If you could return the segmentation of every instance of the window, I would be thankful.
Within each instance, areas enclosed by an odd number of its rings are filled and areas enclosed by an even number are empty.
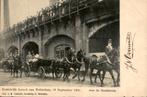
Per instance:
[[[65,57],[65,48],[70,46],[66,44],[62,44],[55,47],[55,57],[60,59],[64,57]]]

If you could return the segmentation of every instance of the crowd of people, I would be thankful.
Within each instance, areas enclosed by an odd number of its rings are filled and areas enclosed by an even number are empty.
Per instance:
[[[69,6],[75,6],[79,5],[80,1],[82,4],[82,2],[86,2],[86,0],[59,0],[59,1],[52,5],[41,9],[42,10],[38,11],[36,16],[32,16],[28,17],[24,20],[15,24],[11,27],[10,27],[6,30],[9,30],[7,31],[12,30],[12,32],[16,32],[23,31],[29,28],[33,27],[37,27],[39,23],[49,20],[53,21],[52,20],[53,18],[62,16],[63,15],[68,12],[69,12]],[[74,3],[72,5],[68,4],[70,3]]]
[[[38,12],[37,11],[37,15],[36,16],[32,16],[28,17],[24,20],[20,22],[18,22],[18,23],[13,25],[13,26],[8,29],[9,30],[13,30],[14,32],[22,30],[24,30],[33,26],[37,26],[38,23],[39,25],[39,23],[44,21],[50,19],[56,15],[57,15],[58,8],[62,6],[61,5],[63,6],[67,1],[68,0],[59,0],[59,1],[54,4],[54,5],[43,8]],[[65,12],[61,11],[63,15],[63,13]]]

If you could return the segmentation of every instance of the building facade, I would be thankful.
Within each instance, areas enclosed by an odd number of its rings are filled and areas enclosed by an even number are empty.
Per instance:
[[[24,60],[29,51],[30,52],[35,54],[37,53],[43,57],[44,58],[51,58],[56,57],[60,58],[64,56],[65,50],[66,47],[70,47],[77,51],[81,49],[84,49],[87,55],[90,53],[104,52],[105,46],[107,45],[108,39],[112,39],[113,43],[113,47],[118,48],[119,46],[119,0],[76,0],[70,0],[70,2],[64,2],[58,6],[54,7],[48,11],[44,11],[45,13],[40,15],[41,18],[37,17],[35,17],[35,22],[33,18],[30,24],[28,19],[27,23],[22,23],[22,25],[5,31],[4,33],[5,39],[4,38],[5,44],[5,56],[13,54],[17,51],[21,54]]]

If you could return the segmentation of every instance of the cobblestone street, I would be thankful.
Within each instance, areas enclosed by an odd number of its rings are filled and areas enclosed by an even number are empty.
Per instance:
[[[10,75],[10,73],[6,72],[5,72],[2,70],[0,70],[0,86],[56,86],[61,87],[59,86],[63,87],[61,86],[76,87],[100,87],[100,83],[98,78],[97,81],[97,83],[95,83],[92,85],[91,86],[89,76],[86,77],[86,81],[84,82],[78,81],[76,77],[76,79],[73,79],[71,78],[73,75],[70,76],[70,81],[69,82],[65,81],[62,80],[62,78],[58,79],[53,79],[51,74],[47,75],[48,76],[44,79],[39,78],[37,75],[38,74],[32,73],[31,72],[31,77],[25,77],[24,74],[22,78],[17,77],[19,78],[15,78]],[[104,87],[113,87],[113,82],[111,78],[110,77],[109,72],[108,74],[107,72],[106,77],[104,81],[105,85]],[[94,81],[94,78],[93,79]]]

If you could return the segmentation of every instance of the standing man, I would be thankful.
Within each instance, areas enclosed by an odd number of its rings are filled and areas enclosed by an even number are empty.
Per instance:
[[[16,77],[18,77],[18,72],[21,67],[21,58],[18,52],[19,51],[16,51],[14,57],[13,55],[14,63],[14,67],[13,74],[14,78],[16,73]]]
[[[26,62],[28,65],[31,60],[32,62],[32,56],[30,51],[29,51],[26,57]]]
[[[112,56],[112,52],[114,48],[113,49],[112,43],[112,39],[109,39],[108,42],[108,44],[105,49],[105,52],[107,60],[109,63],[113,63],[111,62]]]

